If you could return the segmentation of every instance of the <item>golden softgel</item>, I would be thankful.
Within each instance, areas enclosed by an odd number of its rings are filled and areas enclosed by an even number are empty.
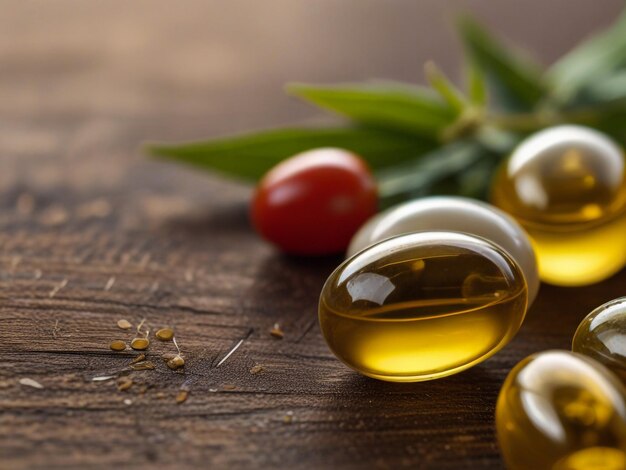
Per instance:
[[[622,150],[606,136],[594,130],[577,126],[560,126],[542,131],[530,137],[516,149],[494,178],[491,196],[493,204],[514,216],[530,235],[537,255],[540,276],[543,281],[557,285],[576,286],[598,282],[614,274],[626,264],[626,169]]]
[[[320,297],[319,316],[322,332],[331,349],[339,359],[362,374],[387,381],[406,382],[429,380],[457,373],[488,358],[508,343],[518,330],[524,318],[527,305],[527,286],[519,266],[501,249],[487,240],[465,234],[450,232],[420,232],[389,239],[372,246],[344,262],[327,280]]]
[[[602,305],[585,317],[578,327],[573,339],[572,350],[590,357],[603,364],[615,373],[622,381],[626,382],[626,296]]]
[[[496,412],[496,424],[499,444],[508,469],[516,470],[540,469],[563,470],[617,470],[626,468],[626,405],[624,388],[614,375],[594,360],[568,351],[547,351],[529,357],[520,362],[509,374],[499,394]]]

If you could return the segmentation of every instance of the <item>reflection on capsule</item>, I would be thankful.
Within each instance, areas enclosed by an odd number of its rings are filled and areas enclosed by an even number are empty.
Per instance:
[[[497,208],[488,204],[462,197],[437,196],[419,199],[400,204],[378,214],[366,222],[351,240],[347,255],[352,256],[366,247],[390,237],[413,232],[438,230],[462,232],[482,237],[498,245],[517,261],[525,276],[528,288],[529,304],[533,302],[539,288],[539,278],[534,251],[527,235],[520,225],[511,217]]]
[[[514,260],[498,246],[482,238],[454,232],[419,232],[391,238],[365,249],[343,263],[329,277],[320,295],[319,316],[322,332],[330,348],[339,359],[362,374],[383,380],[405,382],[428,380],[457,373],[488,358],[508,343],[518,330],[525,315],[527,304],[527,288],[521,269]]]
[[[518,363],[508,376],[499,395],[496,412],[496,421],[499,444],[508,467],[512,469],[553,469],[560,470],[621,469],[626,468],[626,410],[625,391],[622,385],[610,371],[592,359],[572,352],[555,350],[532,355]]]
[[[573,351],[589,356],[602,363],[618,375],[626,383],[626,297],[622,297],[604,304],[592,311],[580,324],[575,333],[572,346]]]
[[[491,196],[492,203],[514,216],[526,230],[532,239],[537,255],[541,280],[558,285],[584,285],[600,281],[614,274],[626,264],[626,244],[623,237],[626,232],[626,166],[622,150],[607,135],[585,127],[568,125],[554,127],[538,132],[521,143],[499,170],[493,181]]]

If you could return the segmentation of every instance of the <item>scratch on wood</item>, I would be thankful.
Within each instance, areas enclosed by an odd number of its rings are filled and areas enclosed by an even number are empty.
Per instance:
[[[40,280],[43,274],[41,270],[40,269],[36,269],[34,272],[34,280]]]
[[[112,379],[116,377],[113,375],[107,375],[105,376],[97,376],[92,378],[91,380],[94,382],[98,382],[107,381]]]
[[[110,291],[114,284],[115,284],[116,278],[115,276],[111,276],[108,280],[104,288],[105,291]]]
[[[62,289],[67,286],[68,282],[68,278],[65,278],[56,286],[49,292],[49,298],[54,298],[57,293]]]
[[[236,343],[233,348],[230,349],[226,354],[218,363],[215,367],[218,368],[236,351],[251,334],[253,330],[252,328],[248,330],[247,334]]]
[[[44,387],[42,384],[35,380],[30,378],[21,378],[19,381],[20,384],[26,386],[38,389],[43,389]]]
[[[57,336],[58,328],[59,324],[59,320],[57,319],[53,328],[52,333],[53,336],[56,340]]]
[[[304,338],[312,329],[317,323],[318,321],[317,317],[316,317],[311,320],[311,321],[300,336],[295,342],[296,344],[301,342]]]

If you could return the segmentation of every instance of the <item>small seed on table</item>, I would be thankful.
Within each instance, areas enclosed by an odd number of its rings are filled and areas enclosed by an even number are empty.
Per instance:
[[[140,354],[133,359],[130,364],[132,365],[145,360],[146,357],[144,353]]]
[[[114,351],[122,351],[126,349],[126,344],[124,341],[120,340],[115,340],[110,343],[110,349]]]
[[[121,329],[127,330],[131,328],[132,326],[132,324],[126,320],[124,319],[122,319],[117,322],[117,326]]]
[[[120,377],[117,382],[117,387],[119,391],[123,391],[128,390],[133,384],[133,380],[128,377]]]
[[[275,323],[273,327],[270,331],[270,335],[278,339],[282,339],[284,337],[284,333],[280,327],[279,323]]]
[[[148,348],[149,344],[149,340],[146,338],[134,338],[131,342],[131,347],[136,350],[144,350]]]
[[[252,374],[257,374],[263,371],[264,370],[263,366],[259,365],[255,365],[248,371]]]
[[[177,395],[176,398],[176,402],[177,404],[181,404],[185,402],[187,400],[189,392],[186,390],[180,390]]]
[[[166,363],[169,368],[175,370],[180,368],[184,366],[185,362],[183,358],[179,355],[177,355],[172,358],[168,360],[167,361]]]
[[[151,370],[155,369],[155,364],[150,361],[143,361],[145,362],[141,362],[134,364],[133,364],[129,367],[134,370]]]
[[[174,336],[174,332],[173,329],[169,328],[162,328],[155,333],[156,338],[162,341],[171,341]]]

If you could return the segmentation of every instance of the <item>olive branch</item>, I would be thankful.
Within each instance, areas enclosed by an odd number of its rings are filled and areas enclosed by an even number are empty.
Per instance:
[[[297,153],[317,147],[338,147],[350,150],[364,158],[375,172],[382,206],[429,194],[455,194],[482,199],[486,197],[492,175],[501,160],[527,135],[545,127],[562,123],[574,123],[590,126],[606,133],[622,145],[626,144],[626,13],[623,12],[611,27],[584,41],[545,70],[517,49],[503,45],[473,19],[466,17],[459,18],[458,28],[465,50],[463,87],[457,86],[431,62],[424,65],[428,86],[386,81],[332,85],[287,84],[286,92],[342,117],[338,125],[323,128],[297,127],[264,131],[245,135],[174,145],[149,145],[148,150],[152,155],[195,166],[247,181],[255,181],[278,162]]]

